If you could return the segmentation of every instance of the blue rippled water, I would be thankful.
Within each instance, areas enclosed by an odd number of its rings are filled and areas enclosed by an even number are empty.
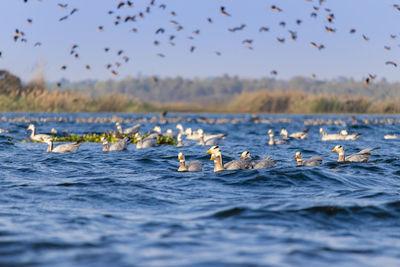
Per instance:
[[[58,131],[69,130],[73,133],[102,132],[116,129],[111,119],[103,123],[92,121],[90,117],[110,118],[115,117],[133,121],[122,125],[135,125],[135,120],[145,117],[149,119],[154,115],[128,114],[2,114],[0,129],[10,129],[9,133],[0,133],[0,191],[0,265],[97,266],[116,265],[166,266],[211,266],[215,265],[238,266],[267,265],[288,266],[329,266],[336,265],[355,266],[400,266],[400,260],[400,147],[400,140],[384,140],[383,134],[400,133],[400,117],[356,116],[357,123],[350,122],[349,116],[279,116],[259,115],[266,122],[254,123],[249,115],[201,115],[171,114],[168,118],[183,117],[183,127],[202,128],[207,132],[229,134],[220,147],[226,160],[238,158],[245,149],[257,157],[270,156],[278,161],[274,168],[213,173],[213,163],[205,152],[208,148],[185,141],[188,145],[183,147],[165,146],[140,150],[131,145],[127,151],[103,153],[101,144],[84,143],[76,153],[66,154],[45,153],[46,144],[17,142],[28,137],[26,129],[30,121],[34,121],[40,133],[49,133],[54,126]],[[305,119],[331,119],[341,118],[346,124],[322,126],[329,132],[337,132],[342,129],[362,134],[357,141],[320,141],[319,125],[304,126]],[[368,163],[340,164],[336,162],[337,154],[330,151],[336,144],[342,144],[350,154],[367,147],[381,147],[374,151]],[[307,140],[293,140],[286,146],[267,146],[267,131],[272,128],[277,135],[282,127],[288,129],[289,133],[307,128],[311,129]],[[201,160],[204,164],[203,173],[178,173],[177,153],[183,151],[187,160]],[[325,157],[323,165],[315,167],[297,167],[294,159],[295,151],[301,151],[305,158],[317,155]],[[197,117],[239,119],[236,123],[209,124],[198,122]],[[142,127],[144,132],[151,130],[157,123],[143,122]],[[162,129],[175,129],[176,123],[161,124]],[[388,118],[393,120],[382,124],[378,121]],[[363,123],[363,119],[371,120],[370,124]],[[283,117],[292,121],[284,123]]]

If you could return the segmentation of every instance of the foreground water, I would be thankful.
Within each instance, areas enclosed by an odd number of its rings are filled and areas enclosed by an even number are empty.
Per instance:
[[[309,126],[310,132],[307,140],[292,140],[289,146],[266,146],[268,129],[273,129],[277,135],[282,127],[288,129],[289,133],[305,129],[304,120],[321,118],[327,120],[337,117],[321,116],[260,116],[272,120],[257,124],[251,121],[249,116],[205,115],[206,118],[241,118],[238,123],[210,124],[198,123],[196,115],[181,115],[189,119],[182,123],[185,127],[202,128],[207,132],[229,134],[220,146],[226,160],[237,158],[244,149],[259,157],[270,156],[278,161],[275,167],[266,169],[213,173],[213,164],[205,152],[208,148],[185,141],[188,145],[183,147],[163,146],[138,151],[132,144],[127,151],[102,153],[101,144],[84,143],[76,153],[68,154],[45,153],[46,144],[16,142],[15,139],[29,139],[26,130],[29,121],[12,120],[23,115],[28,118],[63,117],[61,122],[39,120],[36,124],[39,132],[49,132],[53,127],[60,131],[69,129],[72,133],[100,132],[116,128],[112,122],[98,123],[75,120],[95,116],[107,118],[113,114],[41,114],[4,114],[0,127],[11,131],[0,135],[0,264],[5,265],[94,266],[119,265],[168,266],[193,265],[201,266],[220,265],[293,265],[400,266],[400,206],[399,191],[400,181],[399,140],[383,140],[383,134],[400,133],[400,117],[394,117],[395,124],[362,123],[361,118],[374,119],[379,117],[357,117],[357,124],[350,122],[348,116],[340,117],[348,124],[323,126],[329,132],[337,132],[342,129],[362,134],[358,141],[336,141],[322,142],[318,131],[320,126]],[[329,151],[337,144],[342,144],[349,153],[368,147],[379,146],[367,163],[337,164],[337,154]],[[204,164],[203,173],[178,173],[177,153],[183,151],[187,160],[201,160]],[[294,157],[296,151],[302,151],[305,158],[316,155],[324,156],[324,165],[316,167],[297,167]],[[142,123],[144,133],[158,123]],[[117,115],[125,119],[146,117],[146,115]],[[175,129],[176,123],[160,126]],[[283,122],[280,118],[289,118],[292,122]]]

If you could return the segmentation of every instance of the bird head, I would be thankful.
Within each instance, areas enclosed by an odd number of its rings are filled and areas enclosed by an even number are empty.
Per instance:
[[[340,153],[344,153],[344,150],[342,146],[340,145],[335,146],[331,151],[334,152],[336,152],[340,154]]]
[[[296,152],[295,159],[302,159],[302,155],[301,152]]]
[[[205,152],[209,154],[214,154],[218,152],[220,152],[220,150],[219,146],[213,146],[208,150]]]
[[[246,151],[245,151],[241,154],[240,158],[251,158],[251,156],[250,152]]]
[[[178,159],[181,161],[185,161],[185,157],[183,153],[181,151],[178,155]]]
[[[30,124],[27,129],[28,130],[32,130],[32,132],[35,128],[34,124]]]
[[[160,127],[158,126],[156,126],[151,130],[160,134],[162,133],[160,132],[162,132]]]
[[[280,133],[280,135],[288,135],[288,133],[286,129],[282,129]]]

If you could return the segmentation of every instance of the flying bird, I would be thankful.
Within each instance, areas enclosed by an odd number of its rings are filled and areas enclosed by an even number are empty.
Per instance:
[[[155,34],[159,34],[160,33],[162,34],[166,31],[162,28],[158,28],[155,33]]]
[[[335,33],[336,31],[336,29],[326,26],[325,27],[326,32],[331,33]]]
[[[223,6],[220,7],[220,11],[223,15],[228,16],[232,16],[230,14],[225,11],[225,7]]]
[[[59,3],[58,6],[61,8],[67,8],[68,4],[63,4]]]
[[[274,5],[272,5],[270,9],[274,11],[282,12],[282,9]]]
[[[388,65],[394,65],[392,66],[397,67],[397,63],[396,63],[393,61],[386,61],[385,64]]]
[[[68,15],[62,17],[58,20],[61,21],[68,19]]]

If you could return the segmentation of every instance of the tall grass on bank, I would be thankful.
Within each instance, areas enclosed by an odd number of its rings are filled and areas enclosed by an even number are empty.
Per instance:
[[[304,114],[311,113],[383,113],[400,114],[400,99],[394,99],[376,100],[365,97],[356,97],[351,95],[345,96],[327,96],[307,94],[299,91],[288,91],[284,92],[276,91],[272,92],[268,90],[253,92],[245,92],[237,96],[228,106],[230,112],[237,112],[276,113],[300,113]]]
[[[319,113],[366,113],[389,114],[400,114],[400,100],[393,99],[381,100],[375,100],[364,97],[358,97],[348,96],[344,97],[312,95],[297,91],[282,92],[276,91],[273,92],[266,90],[254,92],[247,92],[236,96],[232,101],[219,105],[205,105],[197,103],[192,103],[178,102],[162,104],[158,103],[146,103],[125,95],[115,93],[110,95],[99,97],[92,97],[87,94],[82,93],[71,90],[59,91],[34,90],[28,93],[23,93],[19,95],[0,95],[0,111],[3,112],[152,112],[164,110],[179,112],[217,112],[240,113],[300,113],[304,114]]]
[[[64,91],[53,91],[33,92],[26,94],[22,94],[18,96],[10,96],[0,95],[0,111],[5,112],[9,111],[16,112],[131,112],[150,111],[155,109],[150,105],[120,94],[113,94],[108,96],[92,98],[85,94],[69,90]]]
[[[40,75],[30,83],[23,85],[20,79],[7,71],[0,70],[0,112],[150,112],[161,111],[192,112],[219,112],[242,113],[300,113],[304,114],[311,113],[382,113],[389,114],[400,113],[400,97],[393,96],[389,98],[370,98],[362,96],[346,95],[323,95],[319,93],[308,93],[301,91],[287,91],[272,90],[242,91],[238,90],[214,95],[207,98],[198,97],[193,100],[182,99],[166,102],[156,102],[151,103],[142,101],[132,95],[113,92],[108,94],[94,95],[89,92],[84,92],[73,90],[46,90],[44,75]],[[164,90],[158,84],[159,90]]]

